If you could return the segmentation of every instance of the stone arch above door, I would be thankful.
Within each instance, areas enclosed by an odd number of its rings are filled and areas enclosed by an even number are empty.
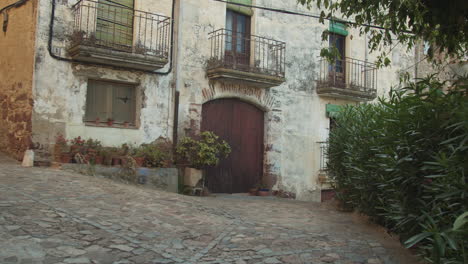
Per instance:
[[[254,105],[264,111],[267,112],[271,111],[275,108],[279,108],[279,104],[270,93],[266,90],[248,86],[240,83],[230,83],[211,81],[210,80],[209,87],[202,90],[203,98],[203,103],[218,99],[227,98],[236,98]]]

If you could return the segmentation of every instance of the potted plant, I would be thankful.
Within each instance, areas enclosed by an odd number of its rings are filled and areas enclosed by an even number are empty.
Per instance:
[[[172,143],[170,140],[160,137],[153,142],[149,144],[142,144],[137,152],[138,156],[144,157],[146,167],[171,167],[173,158],[172,151],[173,151],[172,147]]]
[[[108,148],[102,148],[100,151],[100,156],[102,156],[102,164],[105,165],[109,166],[112,165],[112,154],[110,149]]]
[[[66,140],[62,134],[57,134],[55,142],[54,151],[54,158],[56,162],[61,162],[62,158],[61,159],[62,154],[65,154],[67,147],[68,140]]]
[[[60,162],[63,163],[71,163],[72,161],[72,154],[70,153],[62,153],[61,155]]]
[[[213,166],[216,166],[221,158],[226,158],[232,150],[226,141],[222,140],[212,132],[206,131],[195,137],[184,137],[179,143],[176,149],[177,157],[179,164],[185,165],[184,178],[185,184],[194,187],[200,179],[203,179],[203,169]]]
[[[83,155],[84,150],[85,140],[81,139],[81,137],[79,136],[77,137],[72,139],[70,143],[71,144],[70,151],[72,155],[73,156],[78,153],[82,153]]]
[[[108,118],[107,121],[107,125],[109,126],[113,126],[114,122],[115,121],[111,118]]]
[[[271,194],[270,190],[266,184],[262,184],[258,190],[258,196],[270,196]]]
[[[141,146],[137,147],[139,148],[135,148],[133,155],[138,167],[143,167],[145,164],[145,152],[143,147]]]
[[[257,196],[258,194],[258,192],[260,188],[260,184],[258,182],[255,186],[249,189],[249,195],[253,196]]]

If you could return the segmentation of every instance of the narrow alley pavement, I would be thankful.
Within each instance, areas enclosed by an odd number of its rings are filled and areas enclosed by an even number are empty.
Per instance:
[[[0,263],[41,263],[45,264],[60,263],[128,264],[177,263],[231,263],[235,264],[250,263],[344,263],[395,264],[416,263],[414,258],[391,237],[372,225],[364,223],[352,214],[337,211],[326,205],[281,199],[234,196],[206,197],[188,197],[115,182],[102,178],[82,175],[46,168],[22,168],[18,163],[0,155]]]

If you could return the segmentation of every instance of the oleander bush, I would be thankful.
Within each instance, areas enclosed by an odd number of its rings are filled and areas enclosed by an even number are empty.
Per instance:
[[[468,225],[464,222],[454,231],[454,221],[468,210],[468,83],[466,78],[457,81],[442,92],[445,84],[432,77],[407,84],[405,88],[391,91],[387,99],[379,99],[378,103],[344,107],[337,119],[337,128],[330,132],[328,155],[328,168],[335,183],[338,198],[345,207],[359,211],[369,216],[375,221],[400,235],[402,242],[406,241],[406,246],[415,248],[431,263],[468,263]]]

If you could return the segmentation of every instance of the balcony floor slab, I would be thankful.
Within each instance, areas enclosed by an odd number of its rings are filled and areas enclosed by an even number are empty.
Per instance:
[[[261,88],[268,88],[278,86],[285,82],[285,78],[261,73],[255,73],[237,70],[227,68],[223,67],[219,67],[210,69],[206,72],[209,79],[221,81],[226,82],[237,82],[244,83],[250,86]]]
[[[106,64],[106,65],[120,67],[138,70],[152,71],[160,69],[164,67],[168,63],[168,59],[157,56],[147,55],[125,52],[99,47],[90,46],[79,44],[68,49],[69,54],[74,60],[93,63]]]

